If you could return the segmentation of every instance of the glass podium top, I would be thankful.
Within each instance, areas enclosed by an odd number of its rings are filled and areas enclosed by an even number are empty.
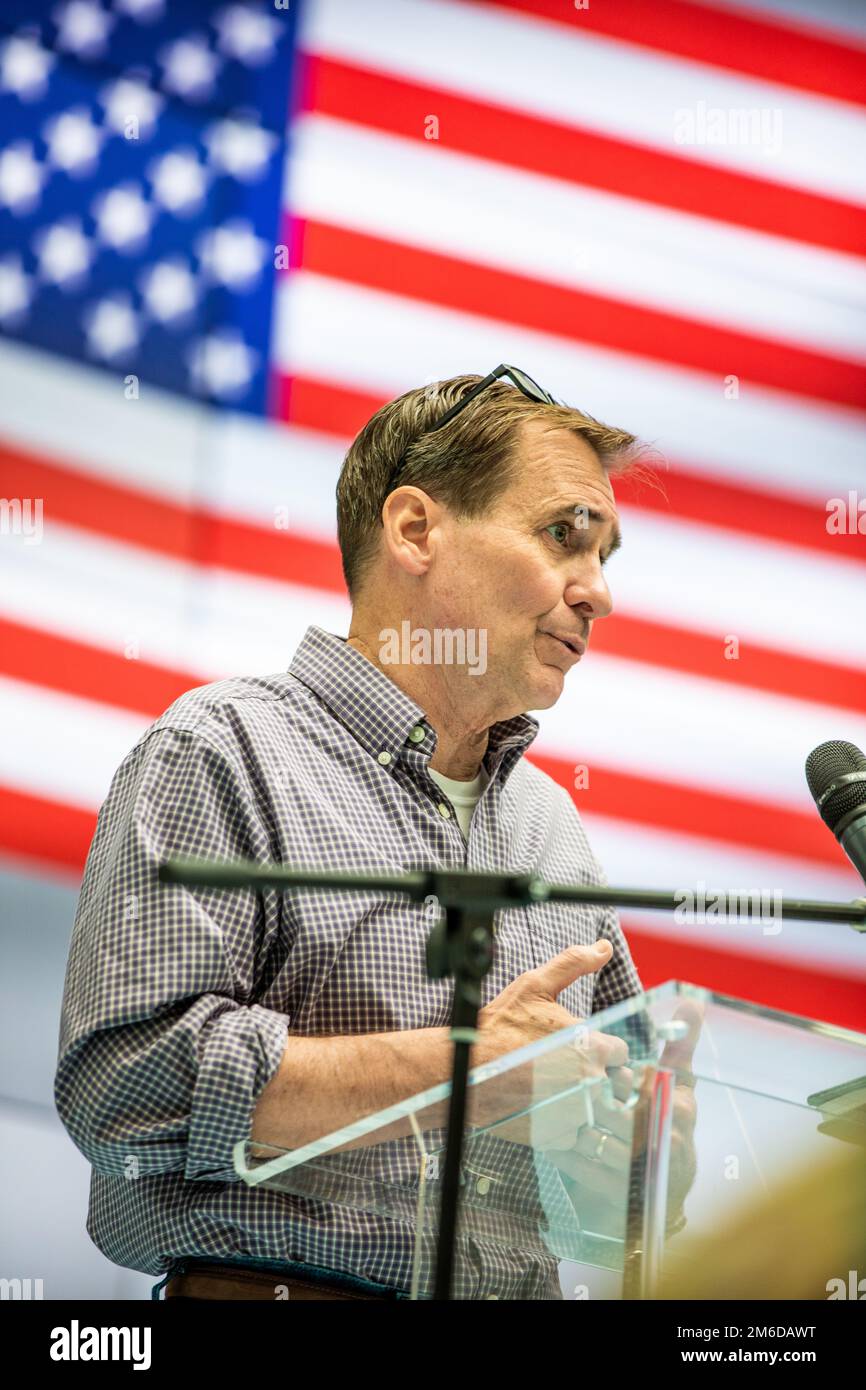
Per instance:
[[[721,1231],[757,1211],[802,1176],[839,1161],[842,1185],[856,1205],[866,1149],[866,1034],[769,1010],[681,982],[669,982],[470,1071],[462,1162],[454,1298],[647,1297]],[[450,1086],[449,1081],[370,1116],[355,1117],[295,1151],[249,1141],[235,1147],[235,1169],[243,1182],[285,1193],[289,1218],[295,1203],[321,1213],[377,1248],[392,1251],[393,1287],[416,1299],[432,1296]]]

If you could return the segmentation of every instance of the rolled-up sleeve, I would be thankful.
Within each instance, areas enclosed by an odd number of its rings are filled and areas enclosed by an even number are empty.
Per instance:
[[[282,944],[281,900],[274,891],[233,890],[225,892],[160,883],[158,865],[173,855],[266,860],[274,856],[263,808],[254,802],[249,776],[239,757],[232,756],[231,739],[193,728],[152,728],[119,767],[100,813],[87,862],[73,931],[62,1008],[54,1103],[70,1136],[98,1173],[134,1177],[179,1170],[190,1180],[234,1181],[232,1155],[235,1143],[249,1138],[255,1102],[280,1063],[291,1019],[260,1004],[262,980],[273,978]]]

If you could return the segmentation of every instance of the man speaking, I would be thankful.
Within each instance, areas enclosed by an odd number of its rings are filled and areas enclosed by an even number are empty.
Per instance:
[[[169,1274],[167,1296],[273,1299],[277,1282],[294,1298],[394,1298],[411,1283],[412,1235],[369,1213],[243,1184],[232,1167],[234,1145],[248,1139],[291,1149],[449,1078],[451,980],[428,980],[424,958],[430,915],[397,895],[191,889],[160,884],[157,867],[170,856],[197,855],[339,870],[400,873],[431,866],[538,875],[550,880],[599,884],[603,876],[569,794],[524,757],[540,726],[526,711],[552,707],[590,643],[593,623],[612,612],[604,566],[620,542],[611,475],[634,466],[635,437],[560,404],[522,372],[502,366],[486,377],[462,376],[408,392],[377,410],[348,450],[337,487],[338,538],[353,611],[348,639],[310,625],[285,674],[222,680],[184,693],[143,735],[114,775],[86,863],[67,970],[55,1091],[60,1118],[94,1169],[87,1230],[110,1260],[142,1271]],[[641,985],[613,909],[546,902],[496,913],[494,963],[483,984],[478,1065],[641,991]],[[474,1249],[458,1265],[456,1297],[556,1298],[556,1261],[526,1258],[505,1245]],[[622,1169],[624,1144],[585,1128],[577,1139],[574,1163]],[[491,1143],[491,1179],[527,1184],[532,1151]],[[601,1067],[626,1061],[625,1043],[607,1038]]]

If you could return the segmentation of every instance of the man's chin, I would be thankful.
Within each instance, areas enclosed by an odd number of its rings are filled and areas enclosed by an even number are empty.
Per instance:
[[[540,710],[549,708],[557,702],[563,692],[566,673],[558,666],[541,663],[541,669],[544,674],[534,680],[532,693],[534,702],[529,708]]]

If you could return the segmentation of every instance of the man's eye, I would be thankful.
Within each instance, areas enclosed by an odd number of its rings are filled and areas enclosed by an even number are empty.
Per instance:
[[[557,531],[565,533],[565,537],[557,542],[560,544],[565,544],[565,539],[571,531],[576,535],[576,531],[568,523],[554,523],[546,528],[550,533]],[[555,535],[553,539],[558,539]]]
[[[566,533],[562,538],[554,536],[558,544],[565,547],[569,534],[573,537],[570,548],[577,550],[585,538],[585,532],[573,527],[567,523],[562,522],[552,524],[545,529],[550,533],[559,532]],[[601,566],[604,567],[611,556],[607,555],[601,558]]]

